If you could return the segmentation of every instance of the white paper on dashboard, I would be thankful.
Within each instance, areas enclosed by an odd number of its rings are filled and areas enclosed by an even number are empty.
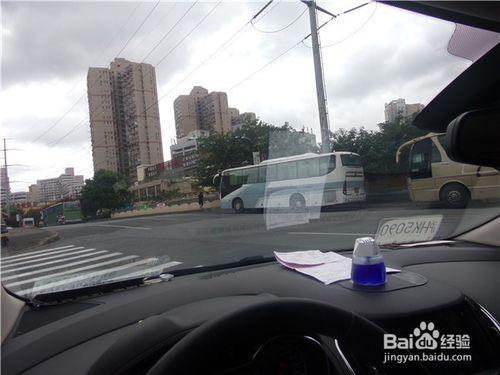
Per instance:
[[[332,252],[324,253],[318,250],[312,250],[308,251],[303,251],[283,253],[275,252],[276,260],[286,267],[315,278],[327,285],[338,281],[350,279],[351,275],[352,260],[339,254]],[[385,272],[400,272],[399,270],[387,267]],[[316,263],[322,260],[322,264]]]
[[[294,268],[296,266],[309,266],[318,265],[326,263],[342,261],[346,260],[346,259],[350,261],[350,259],[343,256],[334,252],[322,252],[318,250],[305,250],[307,251],[285,252],[274,252],[276,259],[282,264],[286,266],[290,266],[290,268]]]

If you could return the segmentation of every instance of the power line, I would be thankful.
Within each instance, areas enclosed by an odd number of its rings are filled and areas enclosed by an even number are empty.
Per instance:
[[[356,30],[349,34],[345,37],[337,41],[327,45],[322,45],[321,48],[323,49],[331,47],[341,43],[353,36],[363,29],[370,21],[373,17],[374,16],[378,6],[378,2],[375,2],[375,5],[371,14],[370,15]],[[365,6],[366,5],[371,4],[368,2],[354,8],[353,8],[341,13],[341,14],[345,14],[358,9]],[[303,41],[302,43],[305,47],[309,48],[313,48],[312,47],[308,45]]]
[[[177,5],[176,3],[172,3],[172,4],[165,13],[166,14],[160,15],[160,17],[153,27],[146,33],[143,35],[142,33],[137,39],[136,45],[141,45],[141,44],[143,40],[147,40],[150,36],[160,25],[164,24],[165,18],[168,17],[173,10],[176,6]]]
[[[126,48],[130,42],[135,36],[149,18],[160,3],[161,0],[158,0],[143,20],[138,27],[134,32],[129,38],[125,44],[122,48],[116,55],[118,57]]]
[[[231,87],[226,91],[231,91],[245,82],[276,61],[298,46],[300,43],[304,44],[304,41],[312,35],[309,34],[303,38],[272,59],[255,71]],[[350,12],[358,9],[370,3],[365,3],[355,7],[347,10],[338,14],[334,15],[317,28],[319,30],[326,25],[332,20],[339,16]]]
[[[168,52],[162,59],[163,60],[165,58],[186,39],[206,18],[219,6],[222,1],[220,1],[202,18],[188,34],[178,42],[175,47]],[[155,45],[149,52],[143,60],[144,61],[146,57],[150,55],[168,35],[175,27],[188,13],[196,4],[196,2],[190,6],[187,10],[181,17],[170,29],[161,39],[160,42]],[[64,135],[57,140],[53,141],[52,145],[50,145],[49,149],[52,148],[78,128],[84,125],[79,123],[72,128]],[[145,109],[144,113],[154,105],[154,104]],[[103,109],[102,109],[99,114],[103,113]],[[82,120],[79,122],[85,121],[86,118]],[[102,108],[102,100],[100,106]],[[142,115],[142,114],[137,116],[138,117]],[[148,14],[146,18],[150,15]]]
[[[137,10],[142,4],[140,1],[133,9],[131,13],[129,15],[126,20],[119,29],[114,35],[111,39],[101,51],[91,60],[91,64],[97,63],[97,61],[103,54],[111,45],[114,41],[118,35],[120,35],[122,31],[128,23],[130,21]],[[75,88],[79,86],[76,83],[71,90],[67,92],[66,96],[67,95],[74,91]]]
[[[268,14],[280,4],[281,4],[282,0],[278,0],[276,1],[275,1],[273,6],[270,7],[267,11],[268,12],[263,12],[261,19],[265,17]],[[260,21],[261,20],[257,20],[256,22]]]
[[[294,44],[278,55],[261,67],[230,88],[226,91],[230,91],[242,84],[254,76],[277,60],[282,57],[302,43],[307,37],[304,37],[304,38]]]
[[[279,29],[275,30],[262,30],[256,27],[254,23],[252,22],[251,21],[251,26],[257,31],[259,32],[268,34],[277,33],[285,30],[297,22],[304,14],[307,10],[307,8],[305,8],[299,15],[288,24],[285,26]]]
[[[173,30],[185,17],[197,3],[197,1],[195,1],[184,13],[168,31],[160,39],[156,44],[146,55],[141,62],[144,62],[156,49],[165,39]]]
[[[85,97],[85,92],[62,116],[38,136],[31,142],[34,143],[35,143],[51,130],[58,124],[59,124],[61,120],[65,118],[76,106],[80,101],[81,100]]]
[[[222,0],[221,0],[202,18],[180,41],[163,56],[155,65],[155,67],[156,67],[162,63],[166,57],[168,57],[182,42],[186,39],[211,15],[222,2]]]
[[[134,116],[136,118],[142,116],[147,113],[147,111],[155,105],[158,105],[161,100],[163,99],[188,78],[204,64],[214,57],[230,43],[235,40],[235,39],[243,30],[245,28],[265,10],[273,2],[272,0],[267,3],[248,21],[239,29],[234,33],[226,40],[211,54],[199,64],[187,75],[180,81],[168,91],[158,98],[157,102],[155,102],[148,106],[143,112],[139,114]],[[88,154],[92,152],[92,148],[84,154],[83,155]],[[215,7],[209,12],[210,13],[213,11]],[[76,130],[77,126],[72,129]],[[66,134],[65,137],[70,134]]]
[[[61,137],[56,140],[52,141],[49,147],[49,149],[51,149],[58,144],[64,139],[68,136],[74,131],[78,128],[81,127],[86,124],[87,117],[85,117],[73,127],[66,133]]]
[[[76,106],[86,95],[86,93],[83,93],[66,112],[44,131],[32,141],[32,144],[36,142],[44,136],[62,121]],[[141,25],[134,33],[132,37],[128,39],[124,46],[122,48],[119,53],[121,53],[128,44],[133,37],[144,23],[153,11],[150,11],[146,17],[141,24]],[[124,25],[119,29],[121,30],[128,22],[137,9],[138,7],[137,5],[127,19]],[[89,86],[92,87],[97,82],[101,75]],[[159,1],[155,6],[158,5]],[[110,44],[112,43],[107,43]]]

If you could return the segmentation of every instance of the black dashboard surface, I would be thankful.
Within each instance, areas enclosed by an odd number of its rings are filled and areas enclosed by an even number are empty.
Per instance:
[[[440,246],[384,251],[387,265],[424,276],[425,282],[418,285],[387,291],[371,292],[356,291],[338,284],[325,285],[315,280],[274,263],[270,263],[177,277],[170,281],[137,288],[25,312],[18,323],[18,328],[2,347],[2,371],[6,374],[25,372],[31,374],[86,373],[99,356],[126,332],[134,328],[139,321],[155,315],[166,317],[172,326],[172,332],[185,332],[228,311],[268,298],[287,297],[307,298],[324,302],[355,312],[379,323],[393,319],[416,316],[442,310],[461,303],[468,297],[475,300],[491,312],[496,319],[500,319],[500,300],[491,296],[498,296],[497,287],[500,283],[500,249],[463,243],[452,246]],[[58,316],[55,321],[51,316]]]

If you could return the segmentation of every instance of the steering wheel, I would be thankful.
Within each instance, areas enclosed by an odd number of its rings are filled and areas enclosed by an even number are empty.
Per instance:
[[[381,363],[383,359],[382,347],[384,330],[368,320],[354,313],[320,302],[307,299],[291,298],[280,298],[259,303],[237,310],[205,323],[193,330],[179,341],[167,352],[160,359],[149,371],[147,375],[168,374],[204,374],[213,372],[225,357],[225,350],[232,347],[239,342],[249,340],[256,335],[269,337],[276,334],[287,334],[294,333],[323,335],[338,339],[341,343],[344,339],[362,348],[365,355],[374,361],[369,363]],[[381,343],[374,347],[373,342]]]

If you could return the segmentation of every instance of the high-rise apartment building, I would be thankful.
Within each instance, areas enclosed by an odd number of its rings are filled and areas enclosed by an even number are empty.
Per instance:
[[[122,58],[115,58],[108,68],[89,68],[87,79],[89,110],[94,171],[102,169],[121,172],[127,176],[133,181],[137,179],[137,166],[141,164],[154,164],[163,162],[163,154],[156,79],[155,70],[152,65],[144,63],[134,63]]]
[[[229,109],[228,104],[227,94],[223,92],[208,92],[208,90],[199,86],[194,86],[189,95],[179,95],[174,102],[174,110],[177,138],[181,138],[195,130],[206,130],[212,133],[223,133],[231,131],[231,115],[235,113]]]
[[[424,107],[424,105],[419,103],[410,104],[406,104],[405,99],[400,98],[391,101],[391,102],[385,104],[384,108],[385,120],[387,122],[394,122],[398,118],[408,117],[415,113],[420,112]]]

